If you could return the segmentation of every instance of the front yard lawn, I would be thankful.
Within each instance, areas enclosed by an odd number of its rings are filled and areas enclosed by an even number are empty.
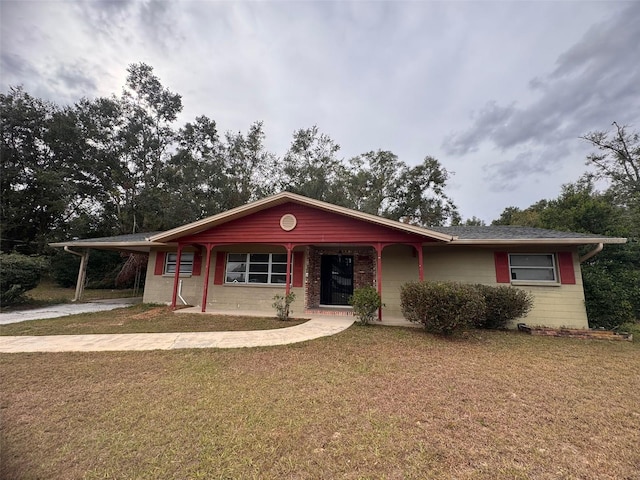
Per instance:
[[[48,335],[138,333],[184,332],[262,330],[289,327],[305,322],[305,319],[281,321],[274,317],[253,317],[184,313],[174,313],[169,307],[146,304],[140,304],[135,306],[100,312],[74,315],[50,319],[28,321],[0,326],[0,335],[6,336],[19,335]]]
[[[0,404],[1,420],[0,477],[8,479],[117,478],[156,479],[214,478],[297,479],[339,478],[350,479],[636,479],[640,470],[640,348],[639,344],[538,337],[502,332],[476,332],[464,339],[445,340],[414,329],[387,327],[351,328],[340,334],[300,344],[252,349],[98,353],[0,354]]]

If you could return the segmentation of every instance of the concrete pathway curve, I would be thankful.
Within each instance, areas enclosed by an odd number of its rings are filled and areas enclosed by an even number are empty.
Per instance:
[[[79,352],[165,350],[192,348],[235,348],[282,345],[296,343],[336,334],[348,328],[354,321],[353,317],[314,317],[305,323],[287,328],[253,331],[212,332],[162,333],[107,334],[75,335],[27,336],[0,336],[0,353],[41,352]]]

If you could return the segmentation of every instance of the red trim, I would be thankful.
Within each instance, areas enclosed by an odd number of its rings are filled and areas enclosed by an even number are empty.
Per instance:
[[[293,253],[293,287],[303,287],[304,265],[304,251],[298,251]]]
[[[218,251],[216,255],[216,261],[214,277],[214,285],[222,285],[224,282],[224,280],[226,253],[222,251]]]
[[[192,271],[192,275],[197,276],[201,275],[202,257],[201,252],[199,251],[194,252]]]
[[[286,285],[285,292],[287,296],[288,296],[290,292],[291,282],[291,271],[292,249],[292,245],[288,243],[286,247],[287,251],[287,255],[286,274]]]
[[[165,252],[157,252],[156,255],[155,266],[154,271],[154,275],[162,275],[164,272],[165,256]]]
[[[183,246],[182,244],[178,244],[175,269],[174,278],[173,290],[171,308],[174,309],[176,308],[177,296],[179,278],[180,272],[181,262],[181,258]]]
[[[573,262],[573,256],[571,252],[558,252],[557,256],[561,282],[561,284],[576,284],[575,272]]]
[[[510,277],[509,264],[508,254],[505,252],[495,252],[494,256],[496,275],[496,283],[510,283],[511,279]]]

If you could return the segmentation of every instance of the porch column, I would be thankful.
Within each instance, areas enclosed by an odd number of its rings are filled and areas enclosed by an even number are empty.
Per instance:
[[[208,290],[210,269],[211,257],[211,251],[214,246],[213,244],[206,244],[206,262],[203,292],[201,311],[204,313],[206,310]]]
[[[82,297],[84,290],[86,279],[86,272],[88,263],[89,253],[89,249],[85,250],[81,253],[75,252],[70,249],[65,245],[64,250],[74,255],[82,257],[81,258],[76,285],[75,295],[72,301],[73,302],[79,301]]]
[[[380,242],[375,245],[377,261],[377,291],[381,299],[382,297],[382,252],[383,246]],[[378,308],[378,321],[382,321],[382,308]]]
[[[293,244],[289,243],[285,245],[287,252],[286,276],[286,291],[285,289],[286,296],[288,296],[290,292],[291,280],[291,261],[292,245]]]
[[[174,281],[172,299],[171,308],[174,309],[176,308],[177,294],[179,280],[181,256],[183,245],[179,243],[178,245],[176,263],[174,278]]]
[[[422,243],[417,243],[413,245],[415,246],[414,247],[417,251],[418,261],[418,265],[419,281],[422,282],[424,281],[423,255]]]

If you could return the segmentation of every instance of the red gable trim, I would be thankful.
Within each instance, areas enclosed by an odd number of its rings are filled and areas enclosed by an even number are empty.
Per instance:
[[[575,272],[573,262],[573,257],[571,252],[558,252],[557,256],[560,275],[560,279],[562,284],[576,284]]]
[[[180,242],[205,244],[263,243],[281,244],[286,243],[368,243],[372,242],[391,243],[415,243],[429,241],[425,237],[357,219],[295,203],[290,202],[263,210],[209,229],[199,233],[180,238]],[[280,226],[280,219],[287,213],[295,215],[297,222],[296,227],[290,231],[283,230]]]

